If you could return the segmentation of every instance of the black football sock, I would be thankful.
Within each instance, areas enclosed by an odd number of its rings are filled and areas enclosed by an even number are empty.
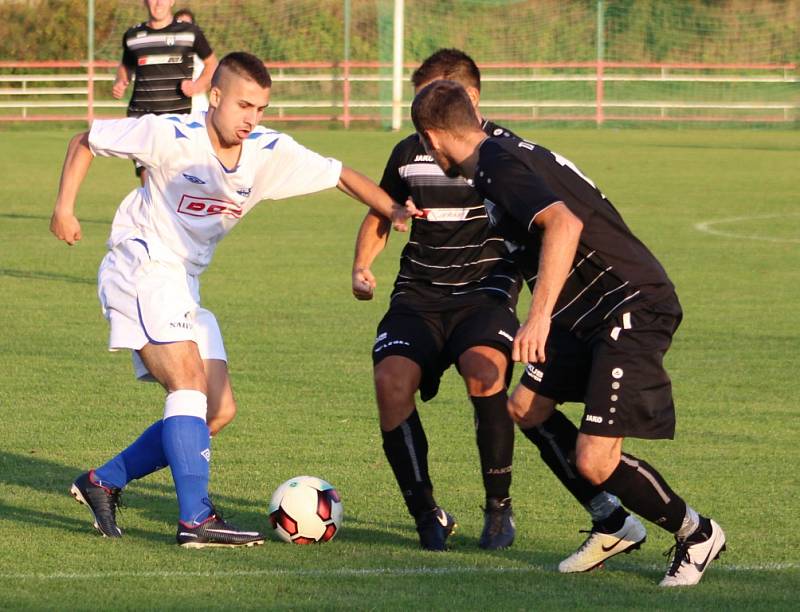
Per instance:
[[[604,492],[602,488],[594,486],[580,475],[574,463],[574,454],[578,431],[574,424],[559,410],[555,410],[548,420],[540,425],[527,429],[522,429],[523,434],[536,445],[544,462],[581,505],[589,509],[592,500]]]
[[[508,497],[512,478],[512,469],[514,438],[514,424],[507,410],[507,394],[505,390],[486,397],[470,396],[474,407],[476,439],[480,457],[481,469],[486,498],[504,499]]]
[[[683,499],[676,494],[654,468],[645,462],[627,453],[623,453],[619,464],[612,474],[602,485],[605,490],[618,496],[624,506],[671,533],[675,533],[682,527],[687,507]]]
[[[384,451],[403,495],[409,511],[415,518],[435,508],[436,504],[432,492],[433,488],[429,477],[427,460],[428,450],[427,439],[417,411],[415,409],[407,420],[391,431],[382,431]]]

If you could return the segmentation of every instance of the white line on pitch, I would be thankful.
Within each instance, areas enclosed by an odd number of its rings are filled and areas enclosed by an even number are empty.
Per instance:
[[[750,234],[743,234],[731,231],[722,230],[712,226],[753,220],[774,219],[781,219],[786,217],[799,216],[800,213],[782,213],[780,214],[754,215],[728,218],[724,219],[704,221],[694,224],[694,229],[706,233],[725,237],[779,243],[800,243],[800,238],[786,238],[765,236]]]
[[[217,570],[201,571],[146,571],[138,572],[114,571],[99,573],[34,573],[0,574],[0,580],[89,580],[119,578],[197,578],[286,576],[301,577],[324,577],[328,576],[347,577],[400,576],[428,576],[458,574],[506,574],[542,572],[555,572],[555,567],[539,565],[528,565],[524,567],[429,567],[407,568],[350,568],[319,570],[285,570],[277,569],[221,571]],[[732,572],[770,572],[800,569],[800,563],[772,563],[749,565],[726,565],[722,563],[714,563],[714,570]],[[661,565],[626,565],[610,569],[629,571],[634,570],[663,570]]]

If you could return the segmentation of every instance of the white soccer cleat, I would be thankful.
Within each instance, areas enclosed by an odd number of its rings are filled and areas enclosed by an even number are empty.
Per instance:
[[[720,553],[726,549],[726,538],[722,529],[715,521],[711,520],[712,531],[710,537],[706,541],[694,543],[687,540],[676,540],[676,544],[667,554],[675,550],[675,555],[669,569],[660,583],[663,587],[686,586],[694,585],[699,582],[711,561],[718,558]]]
[[[646,540],[646,529],[636,517],[629,515],[626,519],[621,529],[613,533],[607,534],[592,529],[587,538],[578,550],[559,564],[558,569],[562,573],[586,572],[599,566],[606,560],[620,553],[628,553],[639,548]]]

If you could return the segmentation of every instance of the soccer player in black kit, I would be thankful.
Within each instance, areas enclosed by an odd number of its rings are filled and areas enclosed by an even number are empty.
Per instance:
[[[419,532],[421,547],[431,550],[443,550],[455,520],[435,503],[427,461],[428,442],[413,400],[418,389],[424,402],[435,396],[442,373],[455,362],[464,380],[474,409],[477,442],[486,497],[484,528],[478,544],[485,549],[509,547],[515,534],[509,494],[513,448],[514,425],[506,410],[512,341],[518,327],[515,310],[521,280],[504,240],[489,224],[482,198],[461,177],[445,177],[415,133],[396,145],[387,163],[380,186],[400,203],[411,197],[425,212],[425,218],[415,220],[401,262],[388,312],[379,324],[373,352],[374,374],[384,450]],[[569,465],[567,455],[574,446],[577,428],[557,410],[549,420],[522,430],[538,447],[546,464],[591,514],[593,525],[615,534],[625,525],[627,537],[612,553],[590,554],[592,567],[611,555],[639,545],[645,531],[639,522],[621,508],[617,499],[584,480]],[[480,72],[471,57],[456,49],[441,49],[424,61],[411,77],[417,91],[436,79],[452,79],[463,85],[476,109],[480,98]],[[376,283],[369,266],[385,244],[389,227],[378,215],[367,215],[360,229],[353,269],[353,292],[361,299],[371,299]],[[484,134],[507,138],[514,136],[507,130],[484,119],[479,126]],[[569,559],[587,565],[587,547],[583,547]]]
[[[575,464],[583,478],[617,496],[626,507],[675,535],[674,555],[660,586],[685,586],[698,584],[709,564],[725,547],[725,534],[715,521],[700,515],[672,490],[658,471],[644,461],[622,451],[623,438],[673,439],[675,419],[670,380],[663,367],[663,358],[683,315],[673,286],[660,263],[631,232],[610,202],[569,160],[538,145],[520,139],[487,137],[462,86],[452,81],[436,81],[420,91],[412,104],[412,120],[428,151],[446,175],[467,177],[485,200],[492,222],[500,233],[517,247],[515,254],[522,267],[535,273],[530,310],[514,341],[513,359],[529,364],[508,405],[518,421],[530,424],[547,419],[556,401],[582,401],[585,406],[575,450]]]
[[[135,76],[133,93],[128,105],[127,116],[136,117],[146,114],[164,114],[168,113],[187,114],[191,112],[192,96],[207,91],[218,61],[202,30],[192,23],[174,20],[172,12],[175,0],[143,0],[148,12],[148,20],[126,30],[122,40],[123,54],[112,89],[112,95],[118,99],[122,97],[133,75]],[[204,69],[199,78],[193,82],[193,66],[195,53],[203,61]],[[136,173],[144,184],[146,170],[136,161]]]

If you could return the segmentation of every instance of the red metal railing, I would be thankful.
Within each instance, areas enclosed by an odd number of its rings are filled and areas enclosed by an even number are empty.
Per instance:
[[[501,81],[583,81],[594,84],[594,100],[515,101],[503,102],[483,97],[482,107],[494,109],[490,116],[498,120],[553,121],[592,121],[599,125],[611,120],[628,121],[694,121],[789,122],[798,120],[798,97],[796,93],[783,101],[729,104],[706,101],[698,103],[612,101],[606,97],[605,84],[614,81],[753,82],[798,83],[797,65],[764,63],[708,64],[691,62],[661,63],[588,61],[584,62],[495,62],[482,64],[484,82]],[[124,109],[124,103],[106,99],[98,100],[95,90],[97,82],[112,80],[116,61],[0,61],[0,110],[21,108],[22,114],[0,114],[0,121],[92,121],[100,108]],[[323,104],[318,101],[273,101],[278,116],[270,115],[269,121],[335,121],[347,128],[355,121],[374,121],[382,119],[380,112],[358,110],[390,108],[389,100],[353,100],[353,84],[362,81],[387,81],[389,64],[377,62],[272,62],[268,64],[275,80],[341,82],[340,100]],[[68,100],[8,102],[8,98],[43,97],[44,90],[26,86],[31,82],[85,82],[85,91],[76,87],[75,94],[86,98]],[[28,108],[79,108],[81,113],[30,114]],[[737,116],[717,112],[671,115],[664,109],[735,111]],[[573,108],[574,113],[550,112],[543,114],[518,111],[524,108],[535,110],[544,109]],[[14,74],[10,71],[43,69],[58,71],[50,74]],[[633,108],[644,110],[659,108],[659,113],[630,113]],[[22,84],[22,88],[2,88],[3,83]],[[55,88],[46,93],[67,93],[67,88]],[[324,107],[326,112],[313,112],[315,107]],[[408,63],[405,68],[412,70],[416,64]],[[548,73],[537,76],[535,70]],[[306,74],[313,69],[318,74]]]

